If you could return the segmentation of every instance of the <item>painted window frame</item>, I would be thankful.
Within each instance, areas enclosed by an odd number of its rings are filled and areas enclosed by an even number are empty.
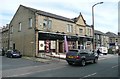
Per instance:
[[[29,28],[32,28],[33,24],[32,26],[33,22],[32,18],[29,18]]]
[[[20,22],[19,21],[18,32],[21,32],[22,30],[22,23]]]

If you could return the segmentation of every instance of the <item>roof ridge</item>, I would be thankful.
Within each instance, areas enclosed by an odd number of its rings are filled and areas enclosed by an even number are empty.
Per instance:
[[[75,22],[73,20],[67,17],[66,17],[59,15],[48,12],[42,10],[34,9],[36,8],[27,7],[23,5],[19,5],[26,8],[32,11],[42,15],[51,17],[63,20],[71,22]]]

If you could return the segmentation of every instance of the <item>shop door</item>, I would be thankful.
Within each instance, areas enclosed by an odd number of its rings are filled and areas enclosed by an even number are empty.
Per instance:
[[[59,52],[62,53],[63,53],[63,42],[59,42]]]

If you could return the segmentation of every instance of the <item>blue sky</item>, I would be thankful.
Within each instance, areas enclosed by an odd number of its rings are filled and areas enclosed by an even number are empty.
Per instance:
[[[13,17],[13,16],[17,10],[20,4],[24,5],[25,6],[31,7],[36,9],[41,10],[52,13],[66,17],[71,18],[73,18],[79,16],[80,12],[81,12],[83,16],[87,23],[87,24],[91,25],[92,23],[92,15],[91,13],[92,5],[96,4],[95,3],[103,1],[105,3],[97,5],[94,8],[95,12],[94,10],[95,16],[95,29],[98,30],[99,30],[105,33],[109,31],[112,32],[116,33],[117,35],[118,29],[118,0],[88,0],[90,1],[86,0],[2,0],[0,4],[0,27],[1,27],[9,23],[10,23],[10,22]]]

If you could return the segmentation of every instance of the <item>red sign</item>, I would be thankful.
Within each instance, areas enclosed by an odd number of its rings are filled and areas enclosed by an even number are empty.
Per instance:
[[[49,50],[49,44],[50,44],[48,39],[47,41],[46,39],[46,51],[48,54]]]

